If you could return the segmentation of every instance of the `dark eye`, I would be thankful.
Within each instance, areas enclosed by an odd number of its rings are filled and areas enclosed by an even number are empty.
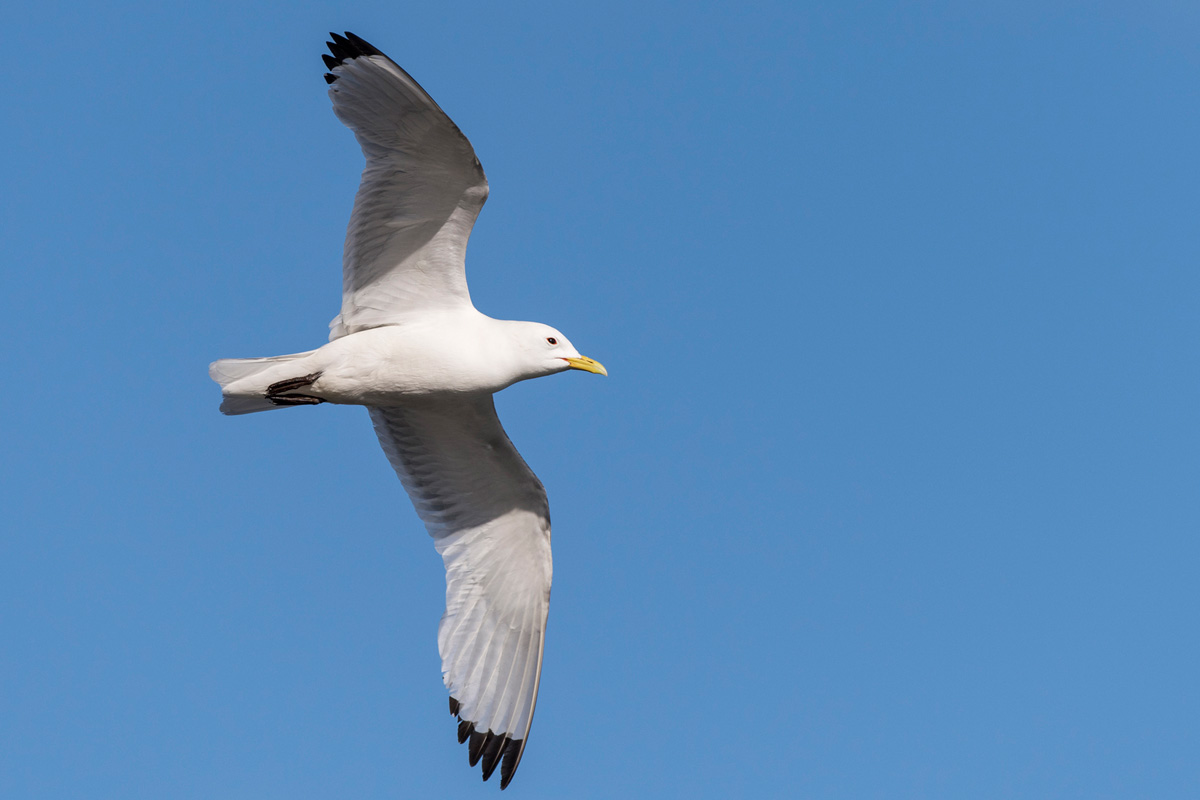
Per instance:
[[[546,341],[551,345],[556,345],[557,343],[557,339],[553,337],[547,337]]]

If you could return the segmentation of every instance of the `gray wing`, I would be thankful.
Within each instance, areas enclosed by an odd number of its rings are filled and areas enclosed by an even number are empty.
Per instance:
[[[353,131],[367,160],[347,231],[343,257],[343,301],[340,315],[332,321],[330,339],[400,320],[411,310],[471,304],[465,276],[465,252],[470,232],[489,191],[486,177],[469,141],[427,93],[405,71],[370,44],[348,32],[345,37],[333,34],[325,60],[334,114]]]
[[[481,760],[484,780],[501,764],[501,788],[508,784],[522,756],[533,717],[539,683],[552,574],[549,511],[544,489],[505,434],[490,396],[369,409],[378,437],[443,559],[446,572],[446,609],[437,633],[444,681],[450,693],[450,711],[458,717],[459,742],[468,741],[471,767]]]

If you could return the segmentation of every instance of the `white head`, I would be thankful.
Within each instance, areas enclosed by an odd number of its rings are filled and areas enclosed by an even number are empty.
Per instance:
[[[565,336],[553,327],[535,322],[514,322],[509,322],[509,332],[517,344],[520,355],[520,380],[552,374],[570,369],[576,369],[603,375],[607,375],[605,368],[599,362],[581,355]]]

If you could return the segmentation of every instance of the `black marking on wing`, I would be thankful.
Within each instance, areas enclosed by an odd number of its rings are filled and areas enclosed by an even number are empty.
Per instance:
[[[479,760],[485,740],[491,733],[484,734],[472,729],[469,739],[468,746],[469,765],[473,767],[476,766]]]
[[[507,735],[499,735],[489,730],[485,733],[478,732],[475,728],[475,724],[458,716],[461,705],[455,698],[451,697],[449,702],[450,710],[459,720],[457,734],[459,743],[468,742],[468,757],[470,766],[474,767],[482,760],[482,776],[484,781],[488,780],[499,765],[502,789],[506,788],[513,776],[521,751],[522,739],[514,739]]]
[[[328,70],[332,71],[336,67],[348,60],[364,56],[377,55],[385,55],[380,50],[347,30],[343,36],[330,32],[332,40],[326,43],[332,55],[321,55]],[[324,77],[327,83],[332,84],[338,77],[327,72]]]
[[[498,736],[489,731],[485,739],[481,754],[482,760],[482,772],[484,781],[488,780],[499,762],[503,745],[507,742],[507,736]]]
[[[522,740],[518,739],[508,739],[503,749],[503,759],[500,770],[501,781],[500,786],[503,791],[511,781],[520,758],[522,749]]]

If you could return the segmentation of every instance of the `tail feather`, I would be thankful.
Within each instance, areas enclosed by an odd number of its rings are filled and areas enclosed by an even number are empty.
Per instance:
[[[307,357],[316,351],[271,357],[244,359],[221,359],[210,364],[209,371],[210,377],[222,387],[223,399],[220,410],[225,415],[239,415],[274,409],[280,407],[266,399],[266,387],[282,377],[277,375],[269,376],[263,375],[276,366]]]

